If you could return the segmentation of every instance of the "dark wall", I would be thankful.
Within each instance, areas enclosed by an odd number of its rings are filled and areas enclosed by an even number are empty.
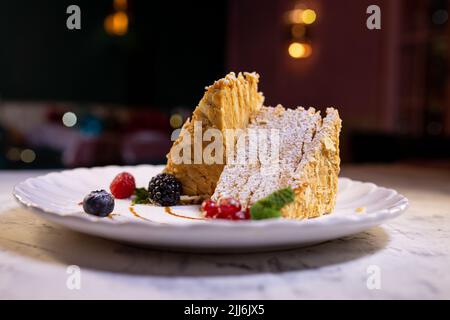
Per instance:
[[[282,104],[288,107],[303,106],[325,107],[330,106],[338,107],[341,115],[345,120],[347,129],[350,123],[364,127],[374,128],[382,123],[378,113],[381,108],[384,88],[381,82],[384,65],[382,53],[384,36],[390,32],[387,22],[388,9],[385,0],[345,0],[337,1],[321,0],[309,1],[309,6],[317,11],[317,21],[308,28],[313,52],[310,58],[297,60],[290,57],[287,50],[290,40],[283,17],[286,11],[293,9],[294,0],[249,0],[245,1],[231,0],[230,13],[230,39],[229,50],[230,54],[229,67],[235,69],[257,70],[261,75],[261,87],[266,96],[266,103],[270,105]],[[373,3],[380,5],[385,18],[382,30],[371,31],[366,28],[366,8]],[[255,6],[262,9],[250,15]]]
[[[0,94],[2,99],[33,100],[66,100],[84,102],[103,102],[151,105],[164,107],[182,104],[195,106],[202,94],[203,87],[223,75],[225,67],[225,41],[226,1],[129,1],[130,21],[129,31],[125,37],[109,37],[103,29],[103,20],[113,9],[113,1],[40,0],[36,1],[8,0],[0,2]],[[77,4],[81,7],[82,27],[81,31],[71,31],[66,28],[66,7],[71,4]]]

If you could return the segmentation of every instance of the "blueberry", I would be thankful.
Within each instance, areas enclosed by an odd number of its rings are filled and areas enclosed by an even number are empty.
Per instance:
[[[104,190],[98,190],[92,192],[85,197],[83,201],[83,208],[86,213],[97,216],[101,217],[105,217],[109,215],[113,211],[114,207],[114,198],[111,194]]]

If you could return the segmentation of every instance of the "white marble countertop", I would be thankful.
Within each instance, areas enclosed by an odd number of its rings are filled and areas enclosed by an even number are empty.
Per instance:
[[[163,252],[137,248],[73,232],[46,221],[19,207],[10,195],[13,185],[26,178],[44,173],[33,171],[0,171],[0,299],[32,298],[85,299],[313,299],[321,298],[364,299],[390,299],[423,298],[450,299],[450,172],[405,166],[360,166],[343,168],[342,175],[355,179],[374,182],[380,185],[395,188],[410,199],[410,208],[404,215],[388,223],[356,235],[310,247],[278,252],[216,255]],[[69,275],[66,268],[70,265],[78,265],[81,270],[81,288],[69,290],[66,284]],[[367,282],[372,273],[371,266],[376,266],[380,276],[380,289],[368,289]]]

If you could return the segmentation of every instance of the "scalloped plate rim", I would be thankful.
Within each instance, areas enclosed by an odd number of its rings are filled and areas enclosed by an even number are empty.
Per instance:
[[[119,226],[118,227],[128,226],[132,228],[147,228],[170,232],[175,232],[181,229],[185,230],[190,229],[197,232],[202,230],[223,229],[230,229],[239,230],[268,228],[273,227],[285,229],[299,228],[300,229],[306,228],[310,231],[315,229],[319,230],[334,227],[350,227],[354,224],[359,225],[361,230],[381,224],[385,221],[396,217],[403,213],[409,206],[409,200],[395,190],[378,186],[370,182],[363,182],[341,177],[339,179],[348,183],[360,183],[374,190],[383,190],[392,196],[389,197],[396,197],[396,201],[388,207],[379,209],[372,213],[335,215],[331,214],[317,218],[305,220],[273,219],[254,221],[225,221],[221,220],[198,223],[195,222],[179,224],[175,223],[171,224],[139,220],[116,221],[109,219],[93,217],[86,214],[69,213],[64,215],[42,206],[33,201],[26,194],[27,183],[37,179],[42,179],[50,175],[59,174],[66,172],[74,172],[84,170],[127,170],[147,167],[155,170],[161,166],[150,165],[124,166],[111,165],[111,166],[84,168],[84,167],[53,172],[36,177],[29,178],[17,184],[14,188],[13,193],[14,197],[20,205],[47,219],[73,229],[83,232],[80,228],[75,228],[70,224],[73,222],[77,224],[90,224],[94,223],[103,227]],[[95,236],[97,234],[91,230],[85,232]],[[105,236],[113,240],[117,238],[111,233],[111,237]],[[180,247],[185,247],[184,243],[180,243]],[[90,230],[94,226],[89,226]]]

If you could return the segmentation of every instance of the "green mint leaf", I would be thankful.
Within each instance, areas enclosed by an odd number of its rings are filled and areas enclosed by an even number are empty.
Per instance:
[[[288,188],[281,189],[260,200],[261,201],[266,205],[264,206],[268,206],[275,209],[280,210],[286,205],[293,202],[295,199],[295,195],[291,187],[286,187]]]
[[[252,219],[257,220],[276,218],[281,217],[281,213],[280,210],[286,205],[293,202],[295,200],[295,196],[294,192],[291,187],[281,189],[273,193],[266,197],[259,200],[250,208],[250,212]]]
[[[132,205],[139,204],[149,204],[150,202],[150,201],[147,189],[145,188],[136,188],[135,191],[135,196],[133,200],[132,201]]]
[[[251,216],[253,220],[261,220],[266,219],[277,218],[281,217],[281,212],[278,210],[268,207],[260,206],[255,208],[255,206],[252,206],[250,210]]]

